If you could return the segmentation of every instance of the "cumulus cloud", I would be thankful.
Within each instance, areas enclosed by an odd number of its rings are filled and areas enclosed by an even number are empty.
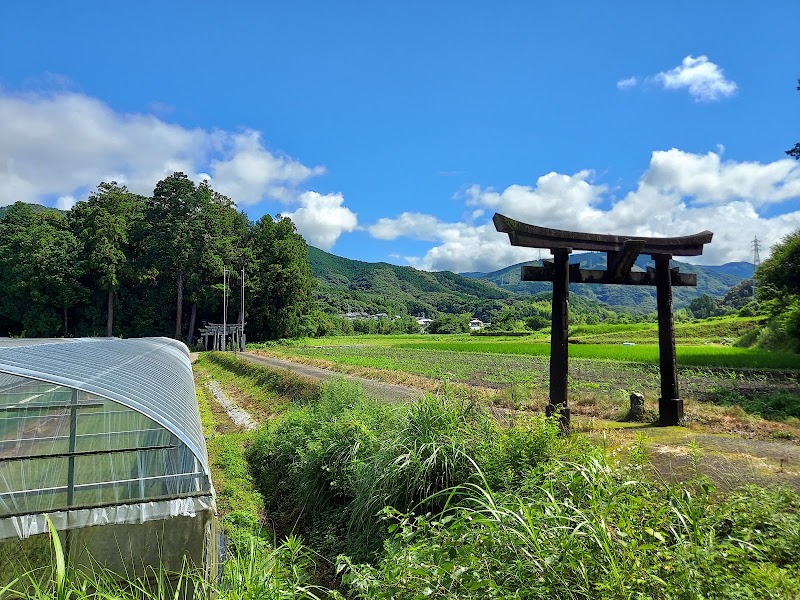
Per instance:
[[[225,153],[226,158],[219,160],[212,160],[210,165],[215,189],[232,198],[239,204],[249,205],[257,203],[265,196],[289,201],[293,196],[292,190],[298,185],[313,176],[324,173],[324,168],[320,167],[309,168],[298,161],[289,157],[273,153],[265,149],[258,131],[246,131],[232,136],[228,139],[229,147]]]
[[[581,171],[572,175],[550,173],[539,178],[534,186],[512,185],[500,192],[478,186],[470,187],[463,199],[468,206],[487,208],[518,220],[560,229],[645,236],[671,236],[693,234],[707,229],[714,232],[714,238],[702,257],[685,257],[687,262],[714,264],[751,259],[749,242],[756,236],[770,245],[800,227],[800,210],[777,216],[762,215],[767,206],[800,198],[800,165],[789,159],[769,163],[722,161],[720,155],[712,152],[702,155],[672,149],[653,152],[649,167],[639,180],[637,187],[620,198],[612,198],[606,185],[593,182],[591,171]],[[496,233],[490,219],[474,224],[441,222],[431,215],[405,213],[394,219],[382,219],[368,230],[376,237],[394,235],[390,239],[403,235],[425,240],[435,238],[436,244],[424,256],[406,257],[411,265],[430,270],[489,271],[538,257],[537,250],[511,247],[506,235]]]
[[[632,76],[627,78],[623,79],[617,81],[616,85],[618,89],[622,90],[626,90],[635,87],[638,83],[638,77]]]
[[[344,205],[344,197],[340,194],[330,194],[324,195],[311,191],[302,193],[299,198],[301,206],[295,212],[282,212],[283,216],[289,217],[295,224],[298,230],[310,244],[326,250],[331,249],[342,233],[354,231],[358,227],[357,215]]]
[[[60,210],[69,210],[76,204],[77,200],[74,196],[66,195],[58,198],[56,202],[56,207]]]
[[[552,172],[538,178],[535,186],[511,185],[500,193],[489,188],[485,190],[474,184],[466,192],[466,204],[471,207],[489,208],[496,212],[519,215],[518,220],[534,222],[546,219],[552,227],[568,228],[575,221],[591,222],[602,217],[602,212],[595,206],[603,200],[607,186],[592,183],[594,173],[590,170],[583,170],[572,175],[566,175]]]
[[[383,240],[393,240],[404,236],[426,241],[433,241],[439,238],[439,221],[435,216],[419,213],[405,212],[395,218],[381,218],[373,225],[368,227],[368,231],[373,237]]]
[[[666,89],[686,89],[696,102],[713,102],[733,95],[737,90],[737,84],[733,81],[726,78],[721,68],[716,64],[710,61],[707,56],[703,55],[696,57],[689,55],[684,58],[680,65],[668,71],[660,72],[651,79]]]
[[[308,167],[297,160],[268,149],[257,131],[234,131],[194,129],[166,122],[150,114],[126,114],[117,112],[99,100],[80,93],[64,90],[43,94],[10,94],[0,89],[0,206],[20,200],[34,202],[50,197],[83,198],[101,181],[115,180],[142,194],[150,194],[156,182],[175,171],[182,171],[195,180],[210,179],[215,189],[230,196],[240,205],[250,205],[265,200],[293,201],[299,193],[298,186],[309,178],[322,173],[323,167]]]

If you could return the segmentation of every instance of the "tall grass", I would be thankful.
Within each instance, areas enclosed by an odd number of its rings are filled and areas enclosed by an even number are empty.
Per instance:
[[[473,460],[486,470],[494,485],[503,487],[520,480],[521,474],[569,443],[559,438],[557,427],[541,418],[534,420],[537,435],[519,435],[523,429],[504,429],[479,406],[450,392],[438,396],[428,395],[416,403],[393,407],[365,398],[357,385],[341,381],[324,383],[319,402],[293,410],[285,417],[268,425],[248,450],[248,457],[269,509],[288,528],[298,524],[311,543],[318,544],[322,552],[331,557],[342,551],[363,559],[373,558],[380,549],[386,532],[378,513],[387,505],[403,510],[438,510],[436,492],[474,480]]]
[[[578,463],[556,460],[533,473],[519,491],[494,491],[486,481],[465,484],[449,491],[450,505],[439,514],[416,515],[394,512],[393,536],[386,544],[386,553],[378,565],[356,564],[344,556],[339,560],[345,581],[359,598],[658,598],[795,598],[800,586],[800,498],[789,491],[749,488],[718,502],[702,478],[683,488],[654,483],[632,473],[612,470],[600,453],[594,453]]]
[[[345,592],[359,598],[583,598],[793,598],[800,587],[800,500],[792,491],[748,488],[723,497],[702,475],[699,457],[691,479],[678,487],[654,478],[645,452],[638,453],[625,468],[609,463],[603,451],[579,436],[560,438],[556,424],[541,418],[500,426],[479,407],[450,392],[425,398],[414,404],[391,407],[365,401],[356,387],[340,382],[324,387],[320,404],[301,407],[274,424],[252,445],[249,456],[266,498],[280,506],[300,506],[293,523],[325,556],[340,551],[339,567]]]
[[[51,564],[47,567],[22,573],[16,579],[0,589],[0,599],[61,600],[206,600],[213,598],[220,600],[246,600],[331,599],[342,598],[338,592],[313,584],[309,574],[314,571],[315,554],[295,536],[289,536],[283,543],[272,549],[258,548],[254,545],[227,561],[218,580],[210,580],[200,571],[186,564],[180,572],[169,572],[160,567],[148,569],[143,577],[125,578],[96,564],[77,568],[70,565],[64,553],[58,532],[50,522],[51,548]]]

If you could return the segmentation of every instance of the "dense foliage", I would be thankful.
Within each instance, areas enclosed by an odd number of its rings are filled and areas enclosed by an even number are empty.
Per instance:
[[[176,173],[158,182],[151,197],[138,196],[117,183],[101,183],[87,201],[78,203],[68,212],[39,210],[21,202],[4,209],[0,222],[0,335],[55,336],[88,335],[120,335],[126,337],[166,335],[192,342],[203,321],[222,322],[222,267],[231,270],[228,323],[242,319],[240,297],[241,271],[245,269],[246,331],[250,340],[289,338],[304,333],[304,320],[313,310],[313,279],[308,262],[307,247],[289,219],[266,216],[254,223],[236,209],[232,200],[212,190],[206,181],[196,186],[184,173]]]
[[[780,243],[773,247],[771,256],[760,265],[757,273],[758,283],[758,297],[772,316],[769,334],[769,345],[779,348],[787,348],[800,352],[800,228],[784,238]]]

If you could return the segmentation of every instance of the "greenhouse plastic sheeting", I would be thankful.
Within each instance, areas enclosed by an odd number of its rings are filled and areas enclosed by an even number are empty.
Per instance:
[[[127,523],[123,506],[140,506],[183,498],[203,496],[213,499],[213,492],[187,348],[180,342],[163,338],[127,340],[93,339],[10,345],[0,343],[0,519],[66,511],[80,513],[85,510],[101,519],[114,514]]]
[[[197,497],[182,498],[165,501],[112,506],[99,508],[52,512],[47,515],[58,530],[62,531],[99,525],[140,524],[150,521],[167,519],[180,516],[193,517],[204,511],[214,512],[215,508],[214,499],[210,496],[201,496]],[[22,539],[49,531],[45,514],[33,514],[0,519],[0,540],[14,537]]]

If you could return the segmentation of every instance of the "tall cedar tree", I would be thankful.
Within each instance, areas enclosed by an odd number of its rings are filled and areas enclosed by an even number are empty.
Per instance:
[[[314,281],[308,259],[308,248],[303,238],[297,233],[291,220],[282,216],[275,220],[266,214],[252,228],[252,248],[255,268],[252,280],[251,319],[253,323],[249,330],[259,338],[272,339],[295,337],[300,334],[303,316],[313,310],[314,304],[312,296]]]
[[[77,203],[70,212],[68,217],[72,231],[83,242],[82,254],[89,276],[106,295],[106,336],[113,336],[114,324],[114,295],[121,285],[123,276],[130,268],[131,243],[132,233],[139,226],[144,214],[145,199],[128,191],[126,187],[113,182],[102,182],[87,201]]]
[[[158,182],[151,197],[146,202],[146,219],[150,228],[149,242],[150,258],[155,269],[158,273],[174,279],[176,295],[175,339],[181,339],[183,316],[183,298],[186,275],[193,259],[197,253],[196,247],[202,238],[202,223],[200,217],[202,209],[196,187],[182,171],[174,174]]]
[[[191,267],[186,273],[186,297],[190,303],[191,309],[186,344],[191,343],[196,327],[198,310],[208,315],[220,315],[221,305],[221,279],[224,267],[228,267],[232,272],[239,273],[241,269],[250,270],[250,266],[248,242],[250,221],[244,213],[237,212],[231,199],[212,190],[204,181],[197,187],[196,193],[199,208],[200,232],[198,240],[192,247]],[[239,294],[231,293],[231,304],[237,307]]]

